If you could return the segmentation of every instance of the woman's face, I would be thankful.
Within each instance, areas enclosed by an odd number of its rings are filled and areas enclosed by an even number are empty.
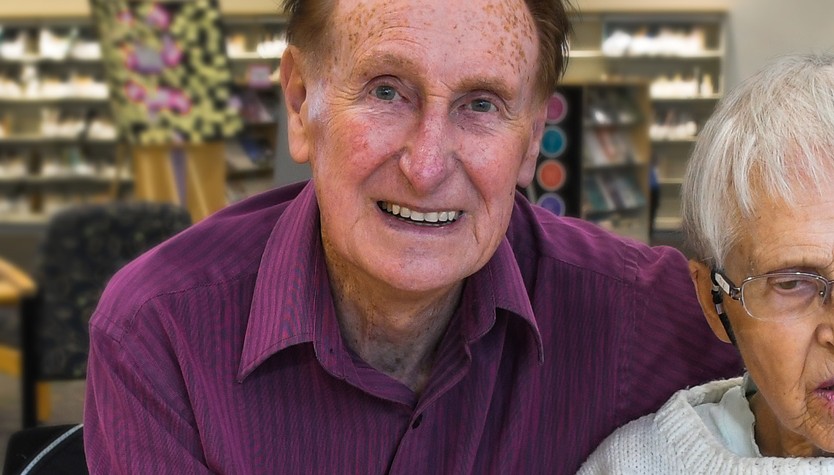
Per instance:
[[[834,451],[834,305],[829,301],[822,306],[824,310],[798,320],[786,321],[762,321],[750,317],[740,303],[724,295],[724,302],[742,357],[759,390],[751,405],[756,416],[757,441],[764,455],[791,456],[814,456]],[[834,278],[834,183],[820,184],[822,193],[811,192],[790,203],[765,202],[757,214],[744,228],[744,236],[727,260],[726,274],[737,286],[747,277],[779,271],[800,271],[817,274],[828,279]]]

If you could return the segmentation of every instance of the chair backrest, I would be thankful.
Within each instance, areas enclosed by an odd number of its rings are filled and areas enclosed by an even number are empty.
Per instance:
[[[36,475],[40,474],[57,475],[80,475],[88,473],[83,445],[83,429],[82,424],[48,426],[25,429],[14,433],[9,440],[3,470],[3,475]]]
[[[112,203],[84,205],[67,209],[54,215],[49,222],[39,255],[35,277],[39,287],[39,298],[34,325],[35,336],[34,349],[38,379],[77,379],[85,377],[89,340],[88,322],[106,284],[115,272],[124,265],[155,245],[189,226],[191,221],[187,210],[174,204],[139,202],[116,202]]]

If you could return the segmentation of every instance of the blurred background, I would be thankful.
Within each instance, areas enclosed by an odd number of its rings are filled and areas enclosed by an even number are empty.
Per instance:
[[[87,319],[103,284],[116,268],[159,240],[225,206],[266,189],[308,178],[309,170],[289,160],[277,68],[284,44],[284,19],[275,0],[121,1],[117,0],[39,0],[35,2],[0,1],[0,457],[10,434],[26,425],[80,422],[82,416]],[[722,94],[777,54],[834,50],[834,4],[829,0],[577,0],[567,75],[550,102],[535,182],[521,192],[555,213],[586,219],[636,240],[685,248],[680,236],[679,197],[682,174],[694,139]],[[157,203],[165,206],[138,206],[134,203]]]

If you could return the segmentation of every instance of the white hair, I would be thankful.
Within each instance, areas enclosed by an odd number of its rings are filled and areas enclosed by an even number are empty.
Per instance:
[[[834,54],[806,54],[782,56],[734,88],[722,99],[699,135],[693,153],[688,162],[682,190],[683,229],[689,245],[698,258],[720,268],[740,236],[746,221],[752,217],[763,200],[770,199],[788,203],[798,194],[819,191],[818,184],[834,178]]]

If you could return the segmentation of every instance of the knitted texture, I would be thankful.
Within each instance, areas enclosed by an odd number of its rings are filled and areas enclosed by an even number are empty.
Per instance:
[[[602,443],[581,468],[577,475],[608,474],[742,474],[834,474],[834,459],[822,458],[740,457],[723,446],[704,423],[693,407],[703,404],[717,403],[730,388],[741,386],[742,377],[728,380],[715,381],[689,389],[676,392],[658,412],[640,418],[618,429]]]

